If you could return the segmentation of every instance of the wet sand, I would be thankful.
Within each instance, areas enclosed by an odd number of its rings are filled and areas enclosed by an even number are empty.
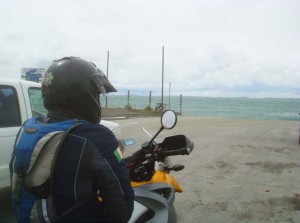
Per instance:
[[[300,222],[300,147],[298,143],[299,131],[299,122],[291,121],[274,121],[192,117],[178,116],[177,126],[173,129],[163,131],[158,138],[158,141],[169,135],[184,134],[190,138],[195,144],[194,150],[190,156],[178,156],[173,158],[173,163],[185,164],[185,169],[173,174],[185,192],[176,194],[175,206],[179,223],[219,222]],[[160,118],[137,116],[129,119],[113,119],[120,124],[133,121],[139,121],[150,133],[154,134],[160,126]],[[13,222],[8,206],[7,193],[0,193],[0,222]]]

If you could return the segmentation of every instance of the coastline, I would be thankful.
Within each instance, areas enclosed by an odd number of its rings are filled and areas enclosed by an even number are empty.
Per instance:
[[[101,113],[102,118],[108,120],[122,118],[126,118],[145,117],[160,117],[162,113],[163,112],[151,110],[138,110],[132,109],[134,110],[128,110],[125,108],[116,108],[102,107],[101,110],[102,115]]]
[[[299,105],[300,103],[300,99],[296,99],[274,98],[270,99],[262,98],[233,98],[221,97],[223,98],[197,97],[183,96],[182,103],[179,99],[179,97],[171,96],[169,101],[165,98],[166,107],[174,110],[177,112],[181,111],[183,116],[201,116],[224,117],[236,118],[236,117],[248,119],[275,120],[291,120],[300,121],[300,117],[299,115],[300,109]],[[108,107],[112,108],[121,107],[125,107],[128,103],[133,108],[139,110],[143,110],[149,103],[149,98],[146,96],[130,96],[129,103],[127,97],[114,95],[108,101]],[[153,96],[151,104],[153,109],[157,103],[161,101],[161,97]]]
[[[118,107],[116,108],[106,107],[102,107],[101,109],[101,113],[102,119],[107,120],[111,120],[111,121],[120,119],[139,118],[143,118],[160,117],[163,112],[162,111],[148,110],[138,109],[128,110],[125,108]],[[276,121],[280,122],[283,121],[292,122],[296,122],[300,123],[300,118],[299,116],[299,120],[279,119],[260,119],[252,118],[230,117],[214,116],[198,115],[200,116],[194,115],[190,115],[180,114],[179,112],[175,111],[178,117],[179,118],[184,117],[190,119],[196,119],[209,120],[213,119],[220,120],[238,120],[247,122],[248,121],[257,121],[261,122],[268,121]]]

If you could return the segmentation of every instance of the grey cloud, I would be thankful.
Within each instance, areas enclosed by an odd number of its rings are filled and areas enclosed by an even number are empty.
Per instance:
[[[78,56],[94,62],[106,73],[106,61],[107,51],[110,50],[110,59],[109,76],[110,80],[121,88],[152,89],[159,92],[161,84],[161,47],[165,45],[165,85],[172,81],[172,92],[183,92],[187,94],[220,96],[230,88],[233,95],[236,88],[254,85],[258,83],[278,88],[285,87],[293,92],[294,88],[300,84],[299,70],[300,48],[300,26],[299,1],[288,1],[272,0],[238,1],[232,0],[220,1],[188,0],[170,1],[146,0],[136,1],[132,0],[124,1],[119,0],[87,1],[45,1],[41,2],[36,0],[24,1],[5,1],[0,1],[0,46],[2,53],[0,57],[0,76],[10,75],[18,78],[21,67],[30,66],[47,66],[55,59],[65,56]],[[259,94],[269,94],[267,91]]]

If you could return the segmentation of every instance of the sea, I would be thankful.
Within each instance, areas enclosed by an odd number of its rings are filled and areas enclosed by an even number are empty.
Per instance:
[[[208,97],[186,96],[169,96],[163,98],[163,104],[166,109],[171,109],[182,114],[184,116],[198,116],[221,117],[231,118],[252,119],[275,120],[283,120],[300,121],[300,99],[292,98],[257,98],[239,97],[235,98],[231,97]],[[101,96],[101,106],[114,108],[119,107],[123,108],[129,104],[134,109],[145,109],[148,105],[154,110],[157,104],[162,102],[161,96],[157,96],[125,95],[113,95],[111,94],[105,97]]]

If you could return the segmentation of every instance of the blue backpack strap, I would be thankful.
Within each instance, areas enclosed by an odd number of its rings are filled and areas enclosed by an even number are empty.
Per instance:
[[[18,132],[16,136],[14,144],[13,149],[11,156],[11,159],[9,164],[10,176],[11,184],[12,182],[13,166],[14,158],[15,160],[15,155],[16,145],[21,133],[23,130],[24,126],[28,120],[24,122]]]
[[[82,124],[83,123],[76,123],[66,131],[64,133],[60,141],[57,149],[55,153],[52,167],[49,179],[42,185],[44,188],[38,187],[40,188],[35,188],[34,192],[38,194],[36,195],[42,199],[38,199],[36,203],[36,207],[40,222],[54,222],[56,221],[58,216],[57,215],[56,209],[54,203],[54,199],[52,195],[52,178],[53,168],[57,158],[60,148],[66,137],[72,130]],[[50,143],[49,141],[52,139],[48,139],[50,140],[46,143]]]
[[[14,171],[14,162],[16,155],[16,146],[21,134],[24,129],[25,124],[30,120],[28,120],[23,123],[16,136],[16,137],[11,158],[9,165],[10,173],[10,177],[12,189],[12,204],[15,215],[17,222],[29,222],[29,219],[25,220],[22,216],[22,213],[20,213],[20,208],[16,207],[20,204],[22,187],[22,179],[24,172],[21,168],[16,171]],[[16,183],[15,181],[14,186],[12,182],[14,176]],[[14,174],[14,172],[17,172],[17,174]],[[34,199],[34,197],[32,198],[28,198],[30,199]]]

